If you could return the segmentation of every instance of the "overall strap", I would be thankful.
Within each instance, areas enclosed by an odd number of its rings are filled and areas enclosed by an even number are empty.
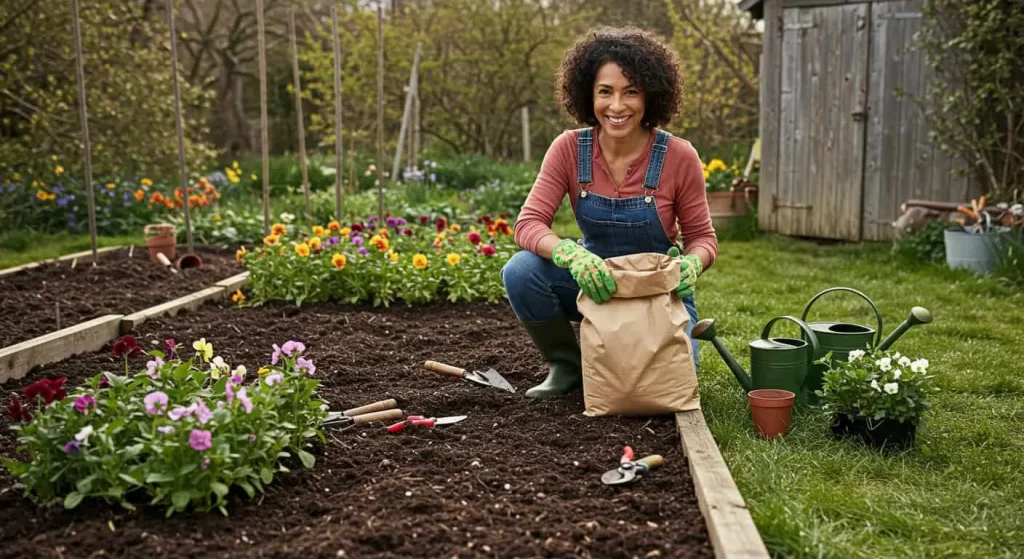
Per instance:
[[[654,190],[658,188],[671,134],[659,128],[656,132],[656,137],[652,150],[644,181],[644,188]]]
[[[578,130],[577,148],[578,168],[578,182],[582,185],[588,185],[593,182],[592,173],[593,147],[593,135],[592,128],[583,128]]]

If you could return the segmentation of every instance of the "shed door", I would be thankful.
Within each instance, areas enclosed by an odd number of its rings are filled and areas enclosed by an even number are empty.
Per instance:
[[[778,184],[771,203],[778,232],[789,235],[860,241],[865,128],[867,123],[866,114],[869,43],[869,3],[811,8],[790,8],[783,11],[784,25],[782,51]]]

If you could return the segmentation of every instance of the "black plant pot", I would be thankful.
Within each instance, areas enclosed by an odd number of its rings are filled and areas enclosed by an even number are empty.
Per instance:
[[[909,421],[896,421],[889,419],[876,420],[872,418],[844,412],[837,412],[833,417],[831,428],[833,435],[838,439],[849,438],[856,439],[869,446],[884,450],[905,450],[913,446],[916,433],[916,425]]]

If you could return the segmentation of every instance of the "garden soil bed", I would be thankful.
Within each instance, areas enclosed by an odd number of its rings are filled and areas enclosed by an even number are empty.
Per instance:
[[[136,246],[131,259],[127,248],[100,254],[98,267],[80,261],[73,269],[71,261],[53,262],[0,277],[0,347],[6,347],[56,330],[55,314],[59,303],[60,326],[64,328],[107,314],[130,314],[200,290],[243,271],[243,267],[235,262],[233,251],[201,248],[196,251],[204,261],[201,268],[184,270],[175,275],[158,264],[151,263],[145,246]],[[185,252],[179,249],[179,256]]]
[[[236,310],[220,304],[208,304],[197,311],[146,321],[137,337],[147,347],[168,337],[186,343],[204,336],[231,365],[244,364],[252,372],[269,360],[272,344],[294,339],[304,342],[323,383],[321,395],[336,410],[394,397],[407,414],[469,415],[463,423],[427,430],[388,435],[381,424],[329,431],[327,442],[312,449],[317,459],[314,469],[296,467],[251,500],[238,490],[231,495],[228,518],[217,513],[177,515],[165,520],[163,511],[142,506],[135,512],[88,500],[73,511],[37,508],[22,496],[5,470],[0,470],[0,557],[112,556],[354,557],[712,557],[712,552],[673,418],[586,418],[581,394],[549,401],[527,401],[522,392],[542,378],[543,364],[507,305],[450,305],[382,310],[348,306],[278,307]],[[108,349],[52,365],[2,387],[9,394],[44,376],[67,376],[71,386],[100,371],[121,369]],[[638,454],[662,453],[666,465],[631,485],[604,486],[599,474],[615,466],[625,444],[632,445]],[[516,395],[424,371],[422,363],[429,359],[475,368],[494,366],[518,389]],[[14,456],[15,442],[6,413],[0,421],[0,456]],[[133,358],[133,369],[144,369],[143,358]]]

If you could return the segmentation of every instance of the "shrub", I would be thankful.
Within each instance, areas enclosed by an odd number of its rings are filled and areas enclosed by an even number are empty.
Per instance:
[[[933,379],[928,373],[929,363],[926,359],[912,359],[897,352],[855,350],[850,352],[848,361],[831,360],[831,352],[817,362],[828,364],[824,377],[823,389],[816,392],[822,399],[823,410],[832,413],[846,413],[868,417],[876,420],[889,419],[899,422],[908,421],[916,425],[930,404],[928,396],[938,389],[932,387]]]
[[[898,257],[910,263],[930,262],[935,263],[945,263],[945,248],[944,231],[958,228],[957,224],[945,221],[934,220],[927,223],[919,229],[905,236],[895,244],[894,251]]]
[[[289,342],[274,351],[271,364],[248,376],[244,365],[231,369],[204,338],[193,343],[195,354],[186,359],[183,350],[168,339],[168,353],[152,349],[146,369],[131,375],[132,359],[143,352],[130,335],[115,343],[114,354],[125,361],[125,375],[103,372],[66,395],[60,378],[42,387],[37,383],[25,389],[25,403],[15,398],[8,408],[14,420],[21,451],[28,453],[28,462],[4,459],[3,464],[25,487],[25,494],[43,504],[62,502],[69,510],[88,497],[114,502],[133,510],[135,497],[144,497],[152,504],[166,507],[167,516],[192,508],[203,511],[215,508],[226,514],[226,498],[232,487],[240,487],[251,497],[271,483],[276,473],[289,471],[281,461],[295,454],[306,467],[313,467],[314,457],[304,450],[312,436],[323,437],[320,427],[327,415],[325,403],[317,398],[318,381],[311,376],[315,369],[301,343]]]

